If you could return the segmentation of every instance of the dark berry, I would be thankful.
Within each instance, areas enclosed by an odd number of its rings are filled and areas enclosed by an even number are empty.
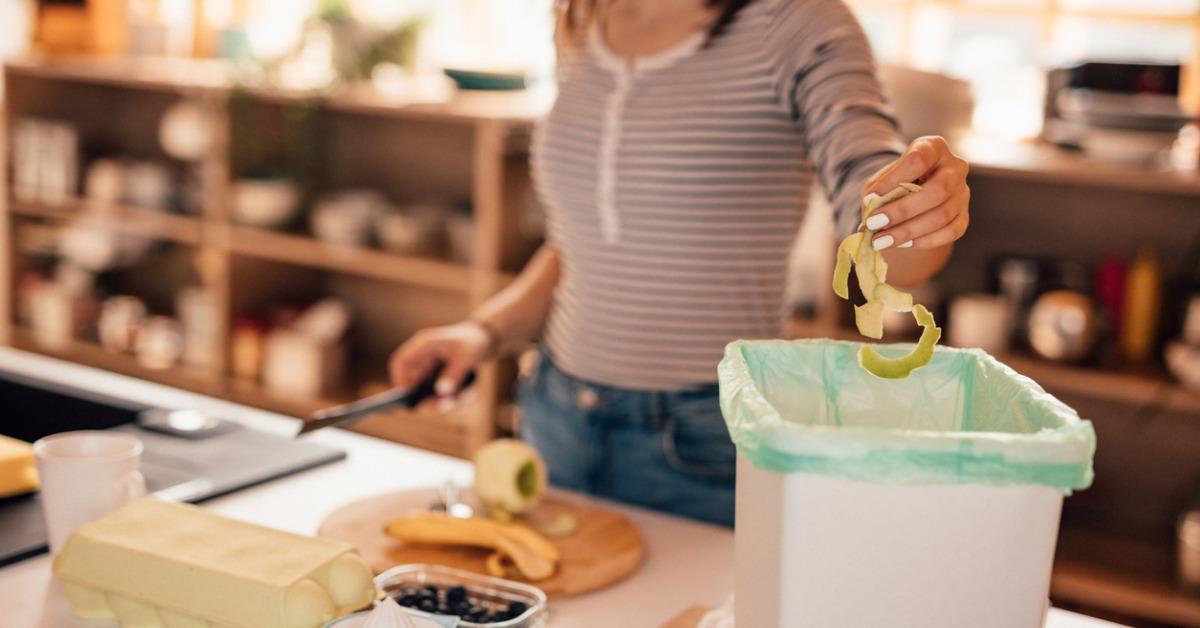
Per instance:
[[[430,595],[437,597],[440,592],[439,588],[433,585],[427,585],[425,588],[425,592]]]
[[[438,606],[437,602],[429,598],[423,598],[419,603],[417,607],[418,609],[423,611],[432,613],[436,611]]]
[[[446,599],[452,603],[460,601],[465,601],[467,598],[467,589],[463,586],[459,585],[451,588],[446,593]]]
[[[420,599],[417,595],[407,594],[396,598],[397,603],[402,606],[413,608],[417,607]]]

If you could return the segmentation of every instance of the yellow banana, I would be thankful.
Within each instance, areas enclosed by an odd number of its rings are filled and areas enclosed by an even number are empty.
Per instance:
[[[540,580],[548,577],[554,573],[559,557],[558,549],[535,532],[518,525],[506,524],[483,518],[460,519],[437,513],[421,513],[395,519],[386,526],[387,534],[402,541],[414,543],[463,545],[493,549],[500,553],[514,564],[518,571],[530,580]]]

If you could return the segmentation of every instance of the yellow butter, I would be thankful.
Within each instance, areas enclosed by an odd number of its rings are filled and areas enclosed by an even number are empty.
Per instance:
[[[119,620],[123,625],[150,628],[316,628],[333,618],[367,606],[377,596],[371,573],[351,545],[327,539],[304,536],[233,520],[190,506],[143,497],[98,521],[82,526],[69,537],[61,553],[54,560],[54,570],[76,615],[86,618]]]
[[[0,435],[0,498],[29,492],[37,489],[38,485],[34,453],[31,445],[22,441]]]

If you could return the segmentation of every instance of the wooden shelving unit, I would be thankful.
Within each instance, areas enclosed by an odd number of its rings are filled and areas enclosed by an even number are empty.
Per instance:
[[[198,245],[201,241],[201,219],[194,217],[142,208],[118,205],[106,205],[98,207],[76,196],[60,206],[51,206],[14,200],[10,203],[10,212],[17,216],[38,218],[59,222],[66,222],[78,216],[85,208],[94,209],[98,215],[110,218],[113,227],[123,232],[189,245]]]
[[[15,327],[11,330],[13,347],[104,369],[131,376],[158,382],[167,385],[213,395],[222,395],[224,390],[222,383],[212,373],[183,367],[166,370],[151,369],[141,364],[132,355],[108,351],[95,343],[84,340],[75,340],[64,346],[59,347],[47,346],[38,342],[30,330],[20,327]]]
[[[78,128],[86,150],[93,139],[107,150],[122,148],[134,156],[170,161],[159,149],[156,133],[158,117],[171,104],[185,98],[204,107],[218,130],[216,140],[198,163],[175,165],[201,174],[203,206],[198,216],[182,215],[70,197],[56,204],[19,201],[10,189],[7,167],[0,183],[0,319],[1,343],[301,417],[359,394],[358,381],[337,397],[301,399],[275,394],[256,383],[233,380],[226,367],[230,320],[281,295],[335,293],[362,310],[365,328],[355,335],[356,367],[378,381],[384,370],[383,356],[409,333],[423,325],[454,322],[511,280],[529,243],[518,241],[515,226],[528,196],[527,152],[532,121],[544,112],[551,95],[544,92],[460,93],[440,102],[389,96],[367,89],[344,89],[320,94],[234,85],[233,69],[221,62],[144,58],[100,61],[26,60],[4,66],[7,87],[4,132],[21,116],[32,115],[68,121]],[[60,347],[42,347],[28,330],[16,326],[13,278],[24,267],[16,252],[14,224],[35,221],[50,229],[63,225],[84,213],[108,218],[113,229],[189,247],[193,259],[203,260],[202,279],[225,313],[217,363],[210,371],[145,369],[133,356],[113,353],[82,339]],[[259,106],[284,112],[293,106],[323,110],[342,143],[326,185],[331,188],[374,186],[404,196],[470,199],[475,226],[471,263],[461,263],[442,258],[398,255],[376,248],[333,245],[306,234],[245,227],[231,219],[233,178],[229,132],[235,93]],[[367,419],[356,426],[360,431],[464,457],[492,437],[498,422],[511,423],[510,370],[491,363],[480,369],[472,401],[450,413],[421,411]]]
[[[229,230],[229,250],[236,254],[290,264],[445,290],[462,291],[469,287],[472,275],[471,266],[432,258],[401,256],[370,248],[328,244],[310,237],[244,227],[234,227]]]

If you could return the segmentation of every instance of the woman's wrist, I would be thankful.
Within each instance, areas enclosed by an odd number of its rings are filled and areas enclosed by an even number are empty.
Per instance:
[[[498,326],[483,316],[471,315],[466,322],[473,325],[482,331],[487,338],[487,347],[484,354],[484,359],[491,359],[497,357],[503,349],[504,345],[503,337]]]

